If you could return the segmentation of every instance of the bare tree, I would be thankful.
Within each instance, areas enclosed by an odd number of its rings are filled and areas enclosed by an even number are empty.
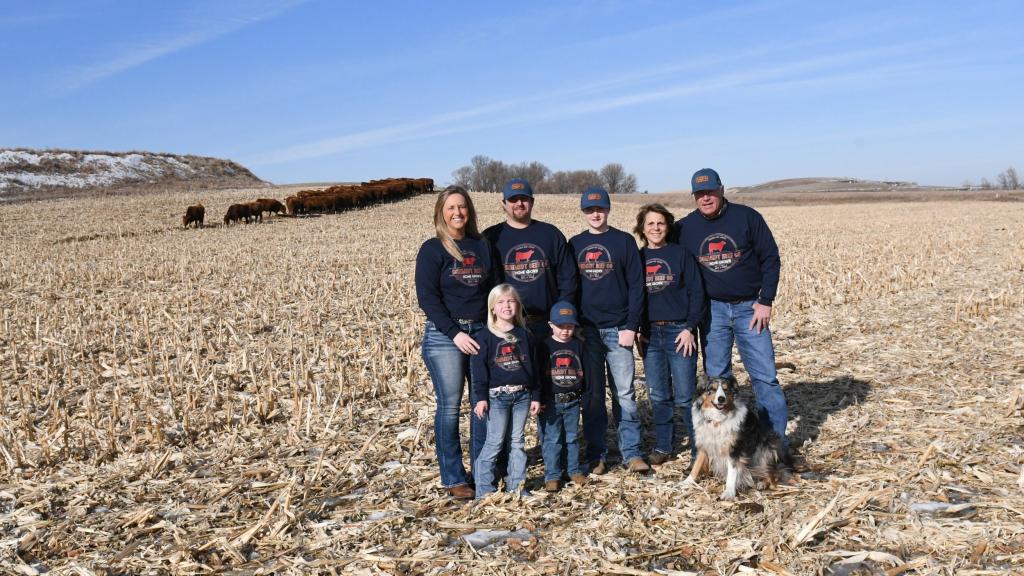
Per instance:
[[[997,177],[999,188],[1007,190],[1015,190],[1021,188],[1021,184],[1014,168],[1010,166],[1008,169],[998,175]]]
[[[592,170],[577,170],[570,172],[570,179],[572,190],[570,193],[580,194],[589,187],[604,187],[604,181],[599,172]]]
[[[452,174],[453,178],[453,184],[456,185],[461,186],[467,189],[471,189],[473,179],[474,171],[472,166],[462,166],[454,171]]]
[[[548,167],[541,163],[536,161],[528,162],[524,162],[510,167],[510,178],[523,178],[529,182],[535,187],[551,176],[551,171]]]
[[[604,186],[610,194],[616,194],[621,193],[621,188],[623,183],[626,178],[626,173],[622,164],[616,163],[608,163],[600,171],[600,175],[603,181]]]
[[[989,190],[994,188],[993,184],[985,178],[980,179],[979,189],[980,188],[984,190]]]
[[[558,171],[553,173],[546,179],[534,185],[534,189],[537,193],[558,194],[570,194],[574,192],[572,185],[571,173],[566,171]]]
[[[638,187],[637,180],[635,174],[631,173],[626,176],[621,186],[621,193],[626,194],[634,194],[638,192]]]

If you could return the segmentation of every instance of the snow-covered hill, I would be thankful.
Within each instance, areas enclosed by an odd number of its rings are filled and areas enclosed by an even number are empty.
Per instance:
[[[188,184],[214,186],[256,185],[263,183],[246,168],[236,163],[218,158],[143,152],[127,152],[123,153],[62,150],[0,149],[0,197],[34,190],[75,189],[108,189],[129,186]]]

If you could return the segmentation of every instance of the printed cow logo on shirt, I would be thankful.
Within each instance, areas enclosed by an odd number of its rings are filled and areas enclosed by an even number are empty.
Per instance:
[[[645,282],[648,293],[654,293],[662,291],[673,283],[675,276],[667,261],[659,258],[648,258],[645,264]]]
[[[610,252],[603,246],[599,244],[591,244],[581,250],[577,256],[578,267],[581,275],[585,279],[594,281],[599,280],[607,275],[614,270],[614,264],[612,261]]]
[[[518,342],[511,340],[502,340],[497,346],[494,364],[505,371],[514,372],[521,369],[523,357]]]
[[[550,265],[541,247],[531,243],[523,243],[515,246],[506,253],[504,260],[504,269],[507,276],[519,282],[532,282],[545,273]]]
[[[485,274],[485,269],[479,262],[479,257],[473,252],[466,250],[462,250],[463,260],[461,263],[453,259],[453,264],[451,270],[451,275],[454,279],[463,284],[469,286],[478,286]]]
[[[723,272],[728,270],[738,263],[742,255],[742,251],[738,249],[736,242],[730,237],[724,234],[716,233],[704,239],[699,250],[698,262],[703,266],[713,272]]]
[[[551,380],[555,387],[563,389],[576,387],[583,375],[581,362],[578,356],[571,350],[557,350],[552,353],[549,367]]]

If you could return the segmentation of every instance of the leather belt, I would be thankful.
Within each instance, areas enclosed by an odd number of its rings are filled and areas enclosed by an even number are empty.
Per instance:
[[[507,385],[491,388],[490,388],[489,394],[500,393],[514,393],[519,392],[525,389],[525,385]]]
[[[663,326],[665,325],[680,324],[684,322],[681,320],[666,320],[662,321],[651,321],[650,324],[654,325]]]
[[[580,391],[575,392],[564,393],[558,394],[554,394],[554,401],[557,403],[566,403],[577,400],[581,397]]]
[[[741,298],[733,300],[729,300],[714,298],[710,298],[712,300],[729,304],[733,304],[733,305],[757,299],[758,297],[757,295],[753,295],[753,296]]]

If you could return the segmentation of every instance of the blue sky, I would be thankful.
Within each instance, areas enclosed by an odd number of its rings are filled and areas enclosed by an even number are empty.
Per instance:
[[[166,2],[114,0],[34,2],[6,0],[0,13],[0,47],[6,55],[0,123],[0,147],[142,150],[226,157],[245,164],[259,176],[276,183],[364,180],[389,176],[430,176],[443,183],[476,153],[512,163],[537,160],[555,170],[595,168],[620,161],[651,192],[687,188],[691,172],[706,166],[717,168],[728,187],[803,176],[842,176],[953,185],[995,176],[1010,165],[1024,171],[1024,4],[1018,1],[698,2],[375,2],[223,0]]]

